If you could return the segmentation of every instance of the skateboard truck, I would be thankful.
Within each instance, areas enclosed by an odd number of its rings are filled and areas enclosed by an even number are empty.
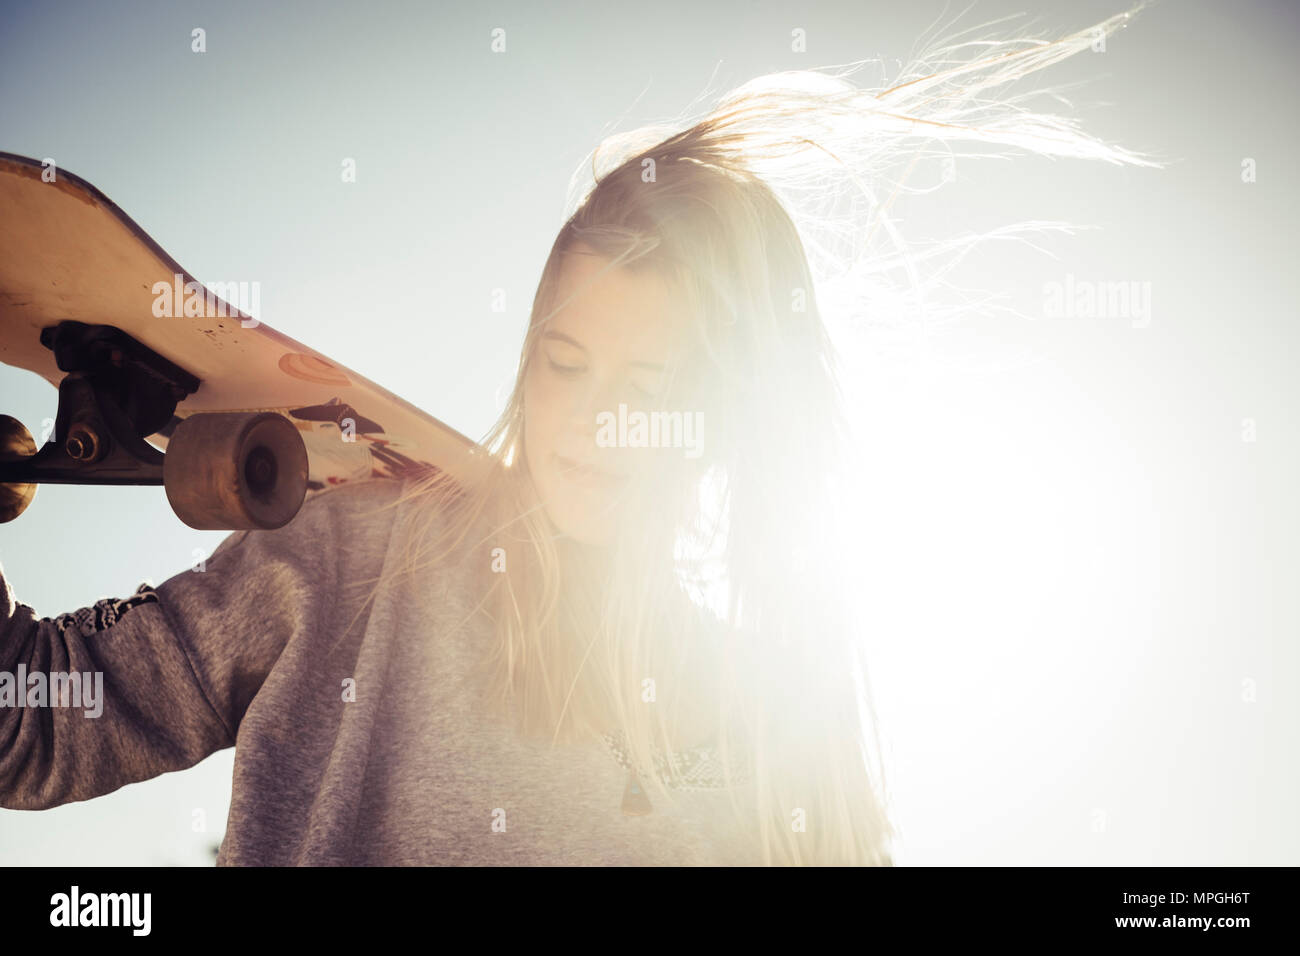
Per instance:
[[[146,442],[144,437],[163,431],[173,420],[177,404],[200,387],[201,380],[113,326],[64,321],[41,330],[40,341],[54,352],[58,368],[66,373],[59,386],[59,400],[53,437],[38,451],[29,431],[17,419],[0,414],[0,523],[14,520],[32,502],[37,484],[163,485],[175,513],[190,527],[219,530],[281,527],[294,517],[306,493],[307,453],[295,426],[276,413],[199,413],[180,422],[171,432],[166,456]]]

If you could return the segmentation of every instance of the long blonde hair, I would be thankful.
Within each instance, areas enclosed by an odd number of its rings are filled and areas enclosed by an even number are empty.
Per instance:
[[[490,464],[479,481],[462,484],[435,470],[412,484],[413,546],[398,573],[430,573],[467,540],[469,560],[481,560],[484,587],[474,598],[497,636],[482,658],[486,702],[527,734],[574,741],[614,731],[624,743],[652,799],[674,800],[692,714],[707,704],[736,819],[751,832],[754,863],[890,865],[893,830],[856,605],[861,588],[837,558],[855,545],[842,503],[854,492],[843,454],[849,438],[838,379],[843,374],[824,319],[851,320],[886,304],[904,286],[924,290],[936,253],[961,254],[959,244],[914,256],[890,226],[889,207],[919,157],[957,156],[956,144],[1007,146],[1048,154],[1154,166],[1145,158],[1087,136],[1068,118],[1031,112],[1021,98],[989,99],[989,91],[1088,48],[1126,23],[1135,9],[1060,39],[965,40],[930,50],[884,88],[862,91],[847,81],[866,61],[838,71],[799,71],[763,76],[723,96],[701,119],[609,137],[590,155],[590,183],[571,183],[571,210],[541,272],[513,394],[482,443]],[[651,271],[666,281],[688,322],[683,362],[661,407],[699,412],[707,427],[701,455],[657,457],[654,506],[633,514],[601,560],[555,534],[532,489],[524,447],[524,387],[539,335],[563,304],[556,295],[563,257],[580,243],[596,250],[610,268]]]

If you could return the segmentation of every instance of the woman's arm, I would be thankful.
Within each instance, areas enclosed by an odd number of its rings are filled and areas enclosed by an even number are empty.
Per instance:
[[[400,483],[384,480],[343,487],[309,499],[291,523],[277,530],[236,532],[225,538],[201,568],[178,573],[154,589],[143,585],[129,599],[104,599],[90,607],[54,618],[37,619],[32,608],[16,601],[0,567],[0,808],[42,809],[104,795],[130,783],[192,766],[215,751],[234,745],[239,722],[286,643],[298,630],[333,636],[337,598],[344,558],[377,519],[354,519],[358,512],[395,496]],[[77,706],[50,706],[61,697]]]

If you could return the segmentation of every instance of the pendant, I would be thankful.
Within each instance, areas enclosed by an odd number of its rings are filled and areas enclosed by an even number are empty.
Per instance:
[[[653,808],[646,794],[641,788],[635,772],[629,772],[628,780],[623,798],[622,807],[624,815],[631,816],[643,816],[651,813]]]

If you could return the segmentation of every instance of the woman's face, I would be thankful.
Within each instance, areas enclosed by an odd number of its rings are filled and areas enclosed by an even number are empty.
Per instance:
[[[665,285],[656,274],[617,267],[590,281],[608,261],[580,243],[564,255],[555,302],[562,302],[577,289],[576,295],[546,322],[538,337],[524,385],[524,446],[528,468],[544,508],[557,529],[580,543],[608,546],[625,510],[638,500],[652,449],[598,446],[597,415],[607,411],[617,419],[621,402],[629,411],[655,409],[670,382],[672,354],[681,326]]]

